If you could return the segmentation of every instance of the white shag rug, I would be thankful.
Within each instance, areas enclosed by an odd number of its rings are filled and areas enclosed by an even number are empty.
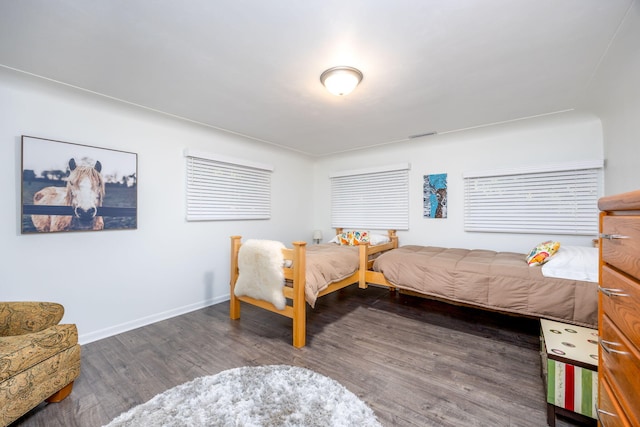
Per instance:
[[[373,411],[354,394],[334,380],[304,368],[285,365],[267,365],[267,366],[234,368],[211,376],[201,377],[168,390],[120,415],[105,427],[143,426],[148,427],[161,426],[166,427],[189,426],[231,426],[235,427],[272,426],[315,426],[319,427],[336,426],[362,426],[381,427]]]

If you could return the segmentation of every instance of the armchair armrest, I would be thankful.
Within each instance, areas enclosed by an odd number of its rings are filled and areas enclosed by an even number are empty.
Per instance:
[[[5,336],[22,335],[41,331],[60,322],[64,314],[64,308],[61,304],[49,302],[0,302],[0,337]]]
[[[63,324],[61,325],[55,325],[42,331],[23,335],[4,337],[0,337],[0,382],[1,382],[35,365],[36,364],[78,344],[78,334],[76,324]]]

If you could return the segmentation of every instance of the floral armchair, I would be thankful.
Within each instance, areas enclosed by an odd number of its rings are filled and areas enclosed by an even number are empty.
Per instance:
[[[41,302],[0,302],[0,409],[0,426],[6,426],[14,421],[45,400],[49,402],[59,402],[70,394],[74,380],[78,377],[80,370],[80,347],[78,343],[77,327],[73,324],[59,325],[64,313],[64,307],[58,303]]]

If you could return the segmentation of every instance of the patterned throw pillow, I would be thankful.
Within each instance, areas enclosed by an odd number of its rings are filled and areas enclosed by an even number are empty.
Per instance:
[[[548,261],[558,250],[560,247],[560,243],[556,241],[549,240],[542,243],[533,248],[526,258],[526,262],[527,262],[529,266],[534,266],[541,265]]]
[[[350,231],[339,234],[341,235],[336,236],[338,237],[338,241],[340,245],[346,245],[355,246],[369,242],[369,236],[367,231]]]

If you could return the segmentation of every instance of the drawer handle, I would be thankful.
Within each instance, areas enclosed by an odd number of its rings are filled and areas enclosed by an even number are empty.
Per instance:
[[[603,350],[608,353],[614,353],[618,354],[627,355],[630,353],[623,351],[614,349],[613,346],[621,346],[622,344],[610,341],[607,341],[601,338],[599,338],[599,343]]]
[[[626,239],[631,238],[628,236],[616,234],[600,234],[600,237],[603,239],[613,240],[622,239]]]
[[[596,406],[596,414],[597,420],[601,426],[606,427],[606,425],[602,420],[600,416],[600,414],[603,414],[612,417],[616,417],[617,419],[617,414],[612,413],[601,409]]]
[[[623,289],[607,288],[599,287],[599,291],[606,295],[608,297],[629,297],[630,295],[626,293],[625,294]]]

